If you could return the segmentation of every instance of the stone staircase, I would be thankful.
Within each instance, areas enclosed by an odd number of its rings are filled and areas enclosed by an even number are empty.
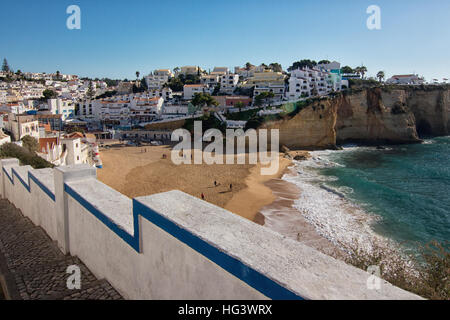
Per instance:
[[[105,280],[98,280],[82,262],[76,257],[65,255],[59,250],[55,242],[50,239],[42,228],[36,226],[17,209],[6,200],[0,200],[0,273],[3,284],[6,289],[5,296],[10,299],[37,300],[116,300],[122,298],[112,286]],[[79,267],[81,272],[81,290],[72,290],[67,288],[67,279],[71,276],[67,272],[67,266],[75,265]]]

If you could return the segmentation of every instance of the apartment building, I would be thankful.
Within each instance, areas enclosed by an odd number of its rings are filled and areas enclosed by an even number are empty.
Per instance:
[[[215,88],[221,81],[221,76],[217,74],[212,74],[212,73],[208,75],[201,75],[200,81],[203,85],[211,88]]]
[[[62,115],[62,121],[64,121],[69,118],[73,117],[75,114],[75,105],[73,101],[71,100],[63,99],[57,98],[59,99],[49,99],[47,102],[47,106],[41,109],[42,110],[48,110],[51,114],[56,115]]]
[[[9,115],[3,117],[3,123],[4,129],[10,132],[14,141],[20,141],[23,137],[28,135],[33,137],[39,140],[39,124],[33,115],[20,115],[12,113],[7,114]]]
[[[158,74],[153,73],[146,76],[145,79],[146,84],[149,90],[160,90],[162,89],[164,84],[168,82],[170,78],[168,74],[160,73],[156,73]]]
[[[101,121],[105,123],[118,124],[126,124],[142,122],[147,122],[153,120],[161,115],[164,102],[164,98],[157,96],[154,97],[149,94],[144,94],[140,95],[136,95],[120,96],[97,100],[87,101],[80,104],[80,118],[87,120]]]
[[[246,80],[243,82],[242,86],[247,88],[252,87],[258,85],[279,84],[284,84],[285,75],[284,75],[280,72],[274,72],[271,70],[265,70],[262,72],[256,72]]]
[[[239,76],[238,74],[234,74],[228,73],[229,74],[224,74],[220,76],[220,92],[223,93],[232,95],[237,86],[239,82]]]
[[[180,68],[180,72],[178,73],[185,75],[195,75],[203,73],[204,70],[201,68],[197,66],[184,66]]]
[[[311,69],[306,68],[304,69],[291,70],[288,91],[286,94],[287,100],[296,100],[302,98],[313,96],[321,96],[326,95],[333,91],[340,91],[342,86],[342,76],[338,73],[333,73],[329,70],[322,68],[321,69],[317,68]]]
[[[183,96],[185,100],[190,100],[194,97],[195,93],[204,93],[209,92],[209,87],[203,84],[195,84],[191,85],[184,85],[183,90]]]

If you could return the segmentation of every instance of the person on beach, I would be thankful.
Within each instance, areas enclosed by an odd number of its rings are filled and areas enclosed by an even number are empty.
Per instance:
[[[214,181],[214,186],[217,187],[217,181]]]
[[[205,197],[203,193],[201,193],[201,196],[202,200],[205,200]]]
[[[230,184],[230,191],[232,191],[232,184]]]

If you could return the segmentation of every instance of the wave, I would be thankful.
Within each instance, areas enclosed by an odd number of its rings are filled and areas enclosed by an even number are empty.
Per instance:
[[[376,150],[376,147],[360,147],[353,146],[337,151],[317,151],[311,152],[311,158],[307,160],[294,163],[293,171],[297,173],[296,175],[288,174],[284,175],[282,179],[297,186],[301,191],[298,199],[294,201],[293,207],[298,210],[307,221],[312,224],[318,233],[338,246],[342,245],[351,246],[356,242],[360,245],[363,250],[371,251],[373,242],[387,242],[388,240],[379,235],[372,230],[372,226],[380,217],[367,213],[355,203],[348,199],[348,195],[353,193],[353,189],[348,187],[341,187],[337,188],[329,186],[326,182],[339,180],[338,178],[321,175],[318,169],[342,166],[342,165],[331,160],[330,156],[338,153],[342,153],[365,149]]]

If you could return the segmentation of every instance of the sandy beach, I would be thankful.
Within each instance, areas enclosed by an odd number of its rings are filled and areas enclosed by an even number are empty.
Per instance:
[[[250,220],[330,255],[336,256],[339,250],[329,241],[317,233],[316,229],[293,207],[294,201],[300,197],[301,190],[295,185],[281,178],[295,174],[291,171],[292,161],[280,154],[279,171],[273,175],[261,175],[261,164],[252,165],[248,164],[240,165],[209,165],[205,164],[195,165],[174,165],[170,158],[170,148],[166,146],[145,146],[141,147],[121,146],[101,150],[101,156],[103,163],[103,169],[98,170],[98,177],[101,181],[131,198],[159,193],[177,189],[199,198],[203,192],[205,200]],[[214,186],[214,180],[219,184]]]
[[[273,202],[261,208],[257,216],[261,216],[264,221],[265,226],[286,236],[334,257],[338,258],[342,258],[342,252],[330,241],[319,234],[316,230],[294,206],[294,201],[298,199],[302,191],[295,185],[281,178],[273,179],[265,182],[264,185],[269,188],[274,198]],[[295,175],[289,167],[282,177]]]
[[[166,146],[145,146],[141,147],[121,146],[101,150],[101,156],[103,163],[103,169],[97,171],[99,180],[129,197],[138,197],[177,189],[199,198],[204,194],[205,200],[235,213],[252,221],[263,222],[258,214],[261,208],[273,202],[276,198],[269,187],[263,184],[275,178],[281,178],[287,167],[291,164],[291,160],[280,157],[280,164],[278,172],[271,176],[264,176],[260,174],[261,164],[209,165],[205,164],[195,165],[175,165],[170,159],[170,148]],[[214,187],[214,180],[218,185]]]

